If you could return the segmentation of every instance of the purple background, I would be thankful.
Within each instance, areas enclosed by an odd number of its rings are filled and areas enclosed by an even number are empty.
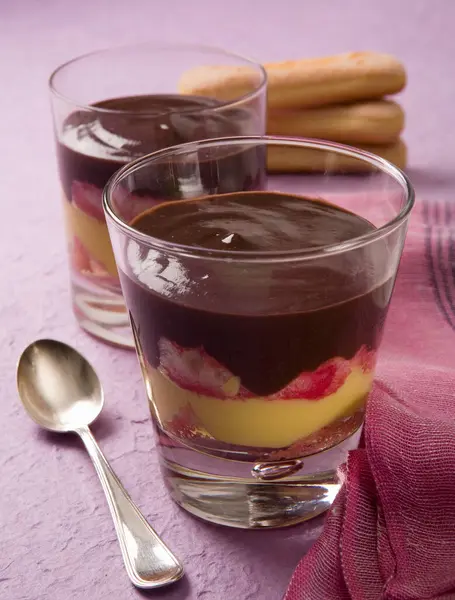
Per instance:
[[[233,0],[223,3],[218,0],[77,0],[0,0],[0,193],[2,217],[0,224],[2,290],[0,320],[0,377],[3,414],[0,441],[0,598],[11,600],[65,599],[84,600],[154,598],[244,600],[281,598],[295,565],[320,530],[320,522],[276,532],[245,532],[210,526],[187,516],[169,501],[160,479],[140,373],[133,353],[115,350],[96,342],[78,330],[70,309],[66,258],[46,84],[50,71],[61,62],[92,49],[154,37],[220,45],[263,61],[366,49],[394,52],[407,66],[410,84],[401,98],[407,112],[406,140],[410,148],[410,174],[420,195],[451,198],[455,187],[455,114],[454,35],[455,3],[444,0],[344,0],[340,2],[325,0]],[[38,431],[20,408],[15,385],[15,363],[22,348],[36,337],[53,337],[74,343],[97,367],[106,391],[106,411],[95,433],[117,473],[151,522],[185,563],[187,576],[181,583],[160,591],[142,593],[132,588],[125,573],[110,516],[96,475],[79,443],[71,437],[53,437]]]

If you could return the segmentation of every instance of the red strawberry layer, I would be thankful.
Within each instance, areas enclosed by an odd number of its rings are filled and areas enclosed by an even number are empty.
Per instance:
[[[160,357],[160,368],[168,378],[182,388],[192,392],[221,399],[247,399],[255,396],[244,388],[232,373],[217,361],[208,355],[203,348],[186,349],[163,338],[159,341]],[[354,367],[360,367],[363,372],[370,372],[374,367],[376,353],[362,346],[355,356],[351,361],[338,357],[329,360],[324,363],[313,372],[304,372],[277,393],[269,397],[270,400],[277,399],[285,400],[290,399],[318,400],[334,393],[342,386]]]
[[[370,372],[375,369],[376,363],[377,354],[375,350],[368,350],[366,346],[362,346],[351,361],[352,366],[360,367],[364,373]]]
[[[98,278],[102,278],[116,283],[116,280],[112,278],[103,265],[98,261],[92,257],[77,236],[73,236],[71,247],[71,263],[74,270],[84,275]]]
[[[91,184],[74,180],[72,183],[71,191],[72,201],[77,208],[89,216],[101,222],[105,221],[102,205],[102,190]],[[125,222],[130,223],[135,217],[163,201],[135,195],[122,188],[117,188],[113,201],[114,208]]]
[[[160,365],[165,375],[180,387],[189,391],[222,399],[230,397],[224,388],[228,381],[234,378],[233,374],[205,352],[204,348],[186,349],[163,338],[159,341],[160,359]],[[235,390],[234,396],[249,394],[246,389]]]
[[[76,207],[89,216],[101,222],[105,222],[102,206],[102,190],[91,184],[81,182],[74,180],[72,183],[71,190],[72,202]]]
[[[280,399],[295,399],[316,400],[327,396],[336,392],[344,383],[352,368],[347,360],[337,357],[330,360],[323,364],[314,372],[304,372],[274,396]]]

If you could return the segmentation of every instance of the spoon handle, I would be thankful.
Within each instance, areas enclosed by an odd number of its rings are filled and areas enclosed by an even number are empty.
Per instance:
[[[137,507],[133,502],[108,463],[88,427],[81,427],[76,430],[83,442],[92,460],[106,496],[120,545],[126,569],[132,583],[139,588],[154,588],[176,581],[183,575],[183,568],[177,559],[147,522]]]

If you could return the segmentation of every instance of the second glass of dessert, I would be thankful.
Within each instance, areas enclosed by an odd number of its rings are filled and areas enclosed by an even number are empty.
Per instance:
[[[81,56],[59,67],[50,78],[51,97],[70,264],[73,308],[80,325],[95,336],[120,346],[133,346],[128,317],[121,294],[119,279],[102,208],[102,191],[109,178],[124,164],[147,153],[183,142],[236,135],[261,135],[265,133],[266,74],[261,66],[244,58],[215,48],[181,44],[146,43],[134,46],[114,48]],[[242,73],[242,86],[223,99],[215,99],[205,92],[198,94],[198,79],[200,70],[213,65],[240,68]],[[142,211],[144,200],[139,189],[134,202],[129,201],[130,219]],[[237,189],[236,178],[247,176],[247,164],[237,164],[237,170],[231,174],[233,190]]]
[[[334,144],[294,139],[239,137],[184,144],[152,154],[125,167],[112,178],[105,191],[104,205],[125,300],[128,308],[157,438],[164,478],[173,498],[193,514],[214,522],[241,527],[272,527],[290,525],[326,511],[337,491],[336,469],[358,442],[367,398],[373,383],[376,360],[413,202],[413,191],[405,175],[393,165],[370,154]],[[303,165],[301,175],[271,176],[259,186],[266,159]],[[361,175],[347,175],[354,165]],[[315,164],[319,173],[306,172]]]

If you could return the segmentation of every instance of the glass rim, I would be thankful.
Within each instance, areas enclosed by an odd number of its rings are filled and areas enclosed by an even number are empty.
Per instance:
[[[195,51],[210,52],[240,60],[257,69],[261,76],[261,81],[253,90],[232,100],[221,102],[215,106],[196,109],[191,108],[182,112],[196,114],[223,109],[237,105],[249,100],[260,94],[265,88],[267,84],[267,73],[263,65],[254,60],[240,54],[226,50],[224,48],[210,45],[179,42],[170,42],[154,40],[108,47],[88,52],[72,58],[56,67],[48,78],[48,86],[52,95],[65,103],[71,104],[74,108],[106,114],[137,114],[132,110],[113,109],[98,107],[72,99],[64,93],[58,90],[55,81],[59,74],[74,64],[97,55],[106,54],[117,51],[145,48],[155,49],[155,51],[168,51],[172,50],[183,51]],[[144,116],[150,115],[156,117],[156,113],[144,111],[140,114]],[[170,110],[161,115],[173,112]]]
[[[185,143],[173,146],[153,152],[128,163],[117,171],[108,181],[103,191],[102,202],[105,214],[115,227],[131,238],[143,243],[156,250],[177,256],[210,260],[230,260],[238,262],[282,262],[310,260],[331,256],[362,247],[386,236],[402,225],[407,220],[415,202],[415,194],[414,189],[407,175],[392,163],[370,152],[339,143],[307,138],[296,138],[276,136],[232,136]],[[375,167],[380,171],[388,175],[401,185],[405,199],[405,203],[397,215],[383,225],[357,237],[342,242],[320,247],[274,251],[243,251],[210,249],[171,242],[140,232],[120,218],[110,204],[110,196],[117,185],[127,177],[148,164],[167,156],[177,156],[191,153],[203,147],[238,145],[254,146],[258,144],[295,147],[334,152],[338,154],[358,159]]]

